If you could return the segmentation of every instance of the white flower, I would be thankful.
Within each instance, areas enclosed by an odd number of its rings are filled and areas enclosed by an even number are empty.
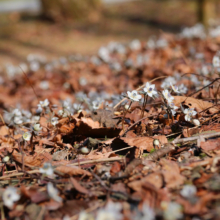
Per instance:
[[[119,203],[108,202],[107,206],[104,208],[99,210],[97,214],[96,220],[119,220],[123,219],[123,215],[121,213],[122,205]]]
[[[95,110],[100,108],[101,104],[101,102],[97,101],[92,101],[92,108]]]
[[[135,90],[131,91],[133,92],[127,91],[127,93],[129,98],[133,101],[137,101],[141,100],[142,96],[138,94],[139,93]]]
[[[142,220],[154,220],[155,218],[155,214],[154,210],[150,207],[149,206],[148,204],[144,203],[142,208],[143,216],[141,219]]]
[[[99,57],[105,62],[109,62],[111,58],[110,59],[110,55],[108,49],[109,48],[104,47],[101,47],[98,52]]]
[[[148,96],[153,97],[153,96],[158,94],[157,93],[155,90],[155,85],[153,84],[151,84],[147,82],[143,90],[145,91],[143,92],[146,92]]]
[[[17,193],[17,189],[14,187],[10,187],[12,186],[8,187],[7,187],[5,191],[3,193],[2,197],[4,205],[8,207],[10,209],[12,209],[14,205],[14,203],[20,199],[20,195]]]
[[[196,110],[195,112],[193,107],[192,109],[188,108],[190,109],[184,109],[183,113],[185,114],[185,120],[187,121],[191,121],[192,117],[196,115],[197,114]]]
[[[194,197],[197,191],[197,188],[193,185],[185,185],[181,191],[180,192],[181,196],[183,196],[185,198],[190,198]]]
[[[161,88],[166,89],[168,89],[170,85],[170,83],[175,84],[176,84],[176,79],[175,78],[170,76],[171,77],[168,77],[165,79],[161,85]]]
[[[172,115],[174,116],[176,113],[176,111],[174,111],[178,109],[177,105],[176,107],[175,105],[172,101],[171,103],[168,102],[169,107],[170,105]]]
[[[134,39],[136,40],[131,41],[129,45],[130,49],[133,50],[137,50],[141,49],[141,43],[138,39]]]
[[[25,132],[22,137],[24,137],[22,138],[26,141],[30,141],[31,137],[31,133],[29,132]]]
[[[162,205],[167,207],[166,208],[164,212],[164,216],[165,220],[176,220],[182,218],[183,214],[182,213],[182,209],[181,205],[177,204],[179,203],[173,202],[168,203],[170,204],[165,203]]]
[[[211,82],[208,80],[204,79],[203,81],[203,85],[206,86],[210,84]]]
[[[39,122],[40,118],[40,116],[33,116],[31,120],[34,124],[35,123]]]
[[[176,93],[180,93],[179,88],[171,83],[170,83],[172,90]]]
[[[48,90],[50,86],[48,81],[41,81],[39,85],[39,87],[43,90]]]
[[[62,104],[63,108],[64,109],[69,111],[71,108],[71,101],[67,99],[68,100],[64,100]]]
[[[164,97],[167,101],[167,102],[172,103],[174,99],[174,98],[167,89],[166,89],[162,91],[162,93]]]
[[[62,198],[59,196],[58,195],[59,191],[55,188],[51,182],[50,181],[47,185],[47,191],[50,197],[51,198],[57,202],[62,202]]]
[[[214,56],[212,62],[214,67],[220,67],[220,57],[218,56]]]
[[[48,106],[49,104],[49,103],[48,99],[43,100],[45,101],[40,101],[40,104],[39,102],[38,107],[44,108]]]
[[[66,116],[67,118],[70,114],[70,112],[68,110],[64,109],[65,110],[60,110],[58,111],[58,115],[59,115],[65,118]]]
[[[188,89],[187,88],[184,84],[182,84],[179,86],[179,90],[181,94],[183,94],[187,93]]]
[[[39,125],[41,124],[35,124],[33,127],[33,128],[35,131],[39,131],[43,128]]]
[[[21,111],[18,109],[14,109],[12,112],[13,116],[21,117],[22,115]]]
[[[57,126],[55,125],[59,123],[59,122],[57,117],[53,117],[51,120],[51,124],[54,126]]]
[[[53,176],[53,174],[54,174],[52,165],[49,163],[44,163],[43,167],[39,169],[40,173],[44,174],[48,176]]]
[[[17,116],[15,117],[14,118],[14,123],[18,125],[22,124],[23,123],[22,118],[22,117]]]

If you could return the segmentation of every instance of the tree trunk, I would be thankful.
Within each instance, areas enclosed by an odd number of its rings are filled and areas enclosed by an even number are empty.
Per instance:
[[[210,18],[211,19],[216,19],[217,14],[216,11],[216,7],[217,3],[216,0],[197,0],[198,14],[198,21],[202,23],[206,26],[208,26]]]
[[[41,0],[42,6],[42,16],[46,18],[54,21],[73,20],[80,20],[91,19],[91,16],[96,15],[96,16],[99,14],[101,5],[101,0]]]

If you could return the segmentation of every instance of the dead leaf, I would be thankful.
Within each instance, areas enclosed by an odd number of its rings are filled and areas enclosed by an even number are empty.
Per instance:
[[[24,155],[23,158],[23,162],[22,159],[22,154],[18,153],[14,151],[12,155],[13,156],[13,160],[20,164],[24,163],[24,166],[31,167],[39,167],[43,166],[44,163],[52,160],[52,155],[45,151],[41,153],[36,153],[36,154],[32,156],[33,155]]]
[[[71,176],[70,180],[76,190],[81,193],[85,194],[89,194],[89,191],[84,187],[75,179],[72,177]]]
[[[63,174],[71,176],[79,176],[86,175],[84,176],[89,176],[93,175],[91,173],[76,166],[68,165],[64,166],[60,166],[55,169],[55,171],[57,171]]]
[[[210,109],[208,111],[212,114],[217,113],[220,109],[215,106],[214,108],[213,105],[213,104],[209,102],[197,99],[191,97],[179,96],[174,96],[174,104],[179,107],[181,103],[184,105],[188,106],[190,108],[195,108],[196,111],[199,112],[204,110],[208,108]]]
[[[119,135],[121,129],[115,128],[110,128],[100,127],[100,126],[99,122],[95,122],[90,118],[80,118],[82,119],[77,119],[77,125],[75,129],[74,130],[74,135],[82,135],[84,136],[96,138],[100,137],[106,137],[111,138]]]
[[[167,189],[168,188],[176,188],[180,186],[180,185],[184,183],[185,177],[180,174],[180,172],[178,164],[176,162],[165,159],[161,159],[160,162],[159,162],[162,167],[162,171],[161,171],[164,177],[164,181],[165,181]]]
[[[201,142],[200,145],[201,148],[206,151],[215,150],[220,150],[220,138],[216,138],[218,139],[208,140],[204,142]]]

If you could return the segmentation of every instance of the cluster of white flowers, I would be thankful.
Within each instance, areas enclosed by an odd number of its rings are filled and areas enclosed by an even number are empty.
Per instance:
[[[196,115],[197,113],[198,112],[194,111],[194,108],[189,108],[187,109],[183,109],[183,113],[185,114],[185,120],[190,122],[192,119],[192,117]]]
[[[184,28],[180,34],[181,37],[184,38],[190,39],[194,38],[198,38],[203,39],[206,37],[205,29],[203,25],[201,24],[197,24],[191,27],[188,27]]]
[[[3,118],[4,116],[4,120],[7,121],[5,122],[9,124],[20,125],[23,123],[23,118],[22,113],[19,109],[15,109],[10,112],[5,112]]]

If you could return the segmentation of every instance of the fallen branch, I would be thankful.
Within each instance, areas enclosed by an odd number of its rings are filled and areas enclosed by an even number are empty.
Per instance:
[[[220,132],[214,132],[216,133],[205,134],[191,137],[187,138],[176,139],[171,142],[173,144],[183,143],[185,142],[194,141],[198,139],[200,137],[205,138],[209,138],[213,137],[220,136]]]

